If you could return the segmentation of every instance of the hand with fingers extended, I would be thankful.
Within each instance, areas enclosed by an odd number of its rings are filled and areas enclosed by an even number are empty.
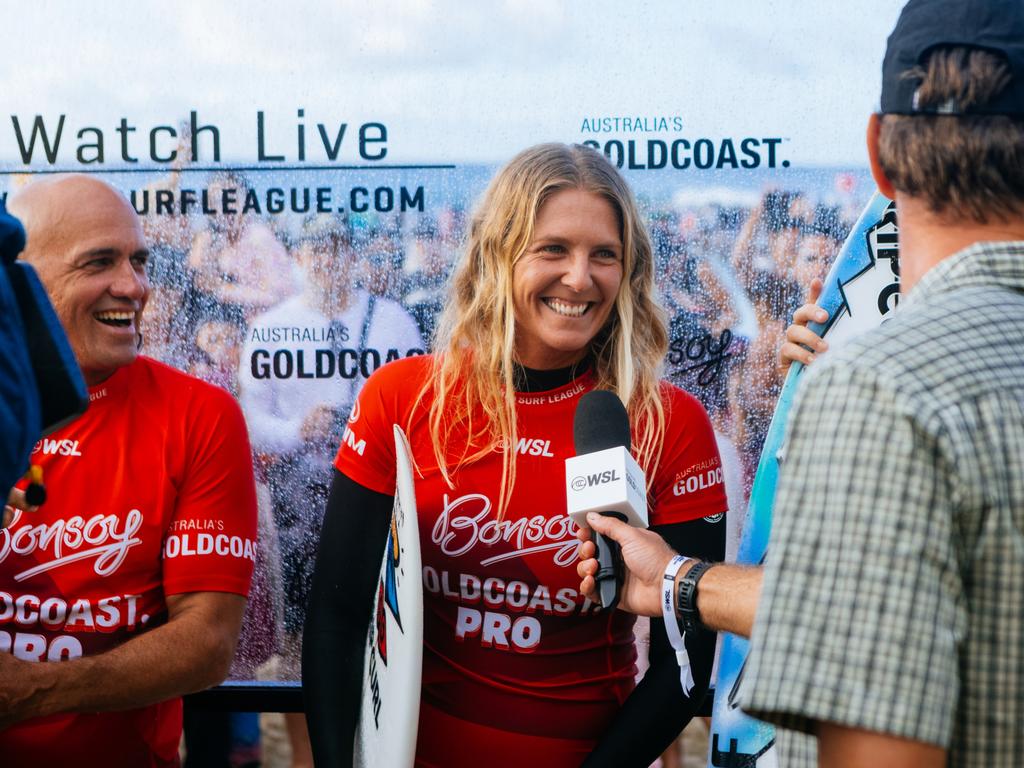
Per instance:
[[[806,303],[795,311],[791,323],[786,331],[785,339],[779,350],[779,364],[783,375],[787,372],[792,362],[797,361],[806,365],[814,361],[816,355],[827,350],[829,344],[808,327],[810,322],[825,323],[830,315],[816,303],[822,291],[823,283],[817,278],[812,281],[808,291]]]
[[[586,597],[595,602],[599,602],[595,577],[598,566],[591,528],[621,545],[621,553],[625,566],[625,578],[620,591],[618,607],[628,612],[649,616],[661,616],[661,586],[666,566],[676,553],[656,532],[631,526],[612,517],[591,513],[586,516],[590,528],[580,526],[577,535],[581,542],[577,571],[582,581],[581,590]]]

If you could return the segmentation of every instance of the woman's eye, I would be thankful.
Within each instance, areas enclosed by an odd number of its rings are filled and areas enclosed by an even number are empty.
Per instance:
[[[604,262],[619,262],[619,255],[614,251],[605,249],[595,252],[594,257],[598,260]]]

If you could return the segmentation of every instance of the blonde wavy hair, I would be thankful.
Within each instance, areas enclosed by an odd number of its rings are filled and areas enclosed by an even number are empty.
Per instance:
[[[598,388],[613,391],[625,405],[637,436],[633,451],[650,480],[656,470],[664,437],[665,415],[659,392],[661,364],[669,343],[665,314],[654,298],[654,271],[651,243],[629,186],[604,156],[588,147],[550,143],[534,146],[519,153],[494,177],[471,219],[465,250],[449,284],[448,298],[437,328],[431,374],[419,395],[417,405],[431,392],[428,425],[433,452],[446,483],[452,488],[451,472],[498,449],[504,454],[497,517],[502,518],[516,480],[517,433],[514,376],[516,326],[512,287],[514,267],[532,242],[538,210],[554,193],[571,188],[598,194],[612,206],[620,224],[623,253],[623,278],[608,321],[589,346]],[[453,446],[447,442],[459,426],[468,436],[465,446]]]

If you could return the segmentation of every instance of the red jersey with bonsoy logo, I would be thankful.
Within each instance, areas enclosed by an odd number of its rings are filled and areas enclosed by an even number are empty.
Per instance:
[[[84,416],[38,442],[30,460],[43,468],[48,500],[36,513],[19,513],[11,526],[0,532],[0,650],[32,662],[55,663],[109,650],[166,621],[165,595],[207,591],[247,594],[256,552],[256,504],[249,443],[241,412],[229,393],[142,356],[90,391],[90,406]],[[176,765],[181,728],[181,701],[175,700],[124,712],[61,714],[27,721],[0,732],[0,761],[5,767],[54,765],[134,767]]]
[[[605,612],[578,592],[576,525],[566,516],[564,459],[574,455],[573,418],[580,396],[594,387],[589,374],[555,390],[517,394],[517,481],[503,519],[496,519],[502,462],[499,450],[456,471],[449,489],[437,469],[427,429],[427,404],[408,416],[431,366],[429,356],[394,362],[379,369],[363,388],[336,460],[336,468],[357,482],[380,493],[395,493],[395,460],[391,424],[406,428],[418,472],[414,473],[420,529],[425,603],[423,685],[417,752],[417,766],[478,766],[485,757],[489,766],[579,766],[632,689],[635,672],[631,616],[619,611]],[[667,418],[664,446],[648,500],[650,525],[670,524],[720,514],[726,510],[722,471],[712,427],[699,401],[676,387],[663,383],[661,392]],[[445,441],[453,453],[464,447],[465,438],[454,433]]]

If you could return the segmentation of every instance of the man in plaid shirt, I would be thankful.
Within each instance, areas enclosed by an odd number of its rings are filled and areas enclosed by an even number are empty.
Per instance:
[[[791,415],[766,566],[762,569],[727,566],[681,568],[679,615],[717,629],[753,635],[740,694],[741,705],[749,714],[787,729],[816,734],[821,766],[1024,766],[1024,4],[1019,0],[910,0],[889,40],[883,70],[881,113],[870,117],[867,140],[873,175],[882,193],[896,200],[899,219],[902,305],[894,318],[808,371]],[[629,569],[621,603],[637,612],[660,615],[660,580],[670,553],[643,533],[601,517],[592,527],[620,539]],[[580,563],[585,591],[592,591],[593,559]],[[782,766],[803,765],[809,758],[781,752]]]

